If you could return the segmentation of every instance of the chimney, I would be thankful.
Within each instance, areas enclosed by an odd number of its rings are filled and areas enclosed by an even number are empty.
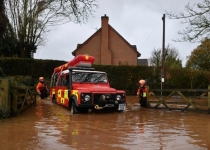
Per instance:
[[[106,17],[106,13],[105,15],[101,17],[101,30],[102,28],[101,32],[102,30],[101,37],[101,64],[110,65],[111,65],[111,54],[109,50],[109,41],[108,43],[109,39],[109,32],[108,28],[109,29],[108,21],[109,19],[107,15]]]

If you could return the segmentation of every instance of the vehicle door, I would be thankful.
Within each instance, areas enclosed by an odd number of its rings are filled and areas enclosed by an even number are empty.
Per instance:
[[[68,107],[68,101],[69,99],[68,96],[69,98],[68,94],[69,96],[68,91],[69,93],[68,86],[69,86],[68,83],[69,85],[68,78],[69,80],[68,74],[62,74],[60,78],[60,81],[57,89],[58,93],[57,97],[58,99],[58,103],[60,104]]]

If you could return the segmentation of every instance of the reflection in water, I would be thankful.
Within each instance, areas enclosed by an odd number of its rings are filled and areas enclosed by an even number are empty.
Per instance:
[[[37,105],[21,113],[21,115],[11,118],[2,120],[0,123],[0,150],[55,150],[59,149],[66,150],[87,150],[98,149],[105,150],[109,149],[118,150],[157,150],[166,150],[170,149],[177,150],[184,149],[201,150],[210,149],[210,115],[196,112],[190,112],[172,111],[156,109],[140,108],[136,97],[127,97],[128,105],[126,111],[121,113],[101,113],[91,112],[87,114],[81,114],[71,115],[69,110],[67,108],[53,104],[48,100],[38,100]]]

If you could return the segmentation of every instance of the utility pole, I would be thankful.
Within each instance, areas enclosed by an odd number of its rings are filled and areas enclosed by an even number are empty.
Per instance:
[[[163,34],[162,49],[162,62],[161,77],[161,97],[162,95],[162,90],[164,87],[164,76],[165,72],[164,71],[165,57],[165,15],[164,13],[162,18],[163,22]]]

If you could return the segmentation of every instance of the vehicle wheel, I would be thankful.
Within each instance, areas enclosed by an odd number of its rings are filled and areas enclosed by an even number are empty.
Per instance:
[[[71,103],[71,107],[70,108],[71,114],[78,114],[79,112],[78,108],[75,104],[73,100]]]
[[[57,104],[55,96],[54,98],[53,96],[52,103]]]

